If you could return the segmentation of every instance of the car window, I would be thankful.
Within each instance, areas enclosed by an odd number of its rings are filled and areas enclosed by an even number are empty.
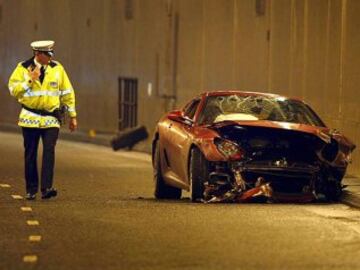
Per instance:
[[[200,99],[195,99],[197,100],[192,101],[189,105],[185,107],[184,112],[184,116],[188,117],[188,118],[193,120],[194,117],[197,109],[200,102]]]
[[[325,126],[324,124],[311,108],[301,101],[287,99],[276,97],[257,96],[251,95],[247,96],[237,95],[225,95],[223,96],[209,96],[206,101],[204,108],[199,118],[199,123],[208,125],[213,123],[230,120],[237,121],[235,120],[243,121],[266,120],[284,122],[289,122],[298,123],[315,126]]]

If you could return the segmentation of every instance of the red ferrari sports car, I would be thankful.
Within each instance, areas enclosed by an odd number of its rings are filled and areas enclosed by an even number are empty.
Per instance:
[[[184,108],[170,112],[159,120],[154,134],[152,152],[155,186],[155,197],[159,199],[180,199],[182,189],[190,191],[192,201],[217,202],[243,202],[261,199],[276,201],[297,201],[304,202],[324,198],[331,201],[339,200],[343,187],[341,183],[355,146],[351,141],[337,131],[328,128],[314,111],[303,101],[273,94],[235,91],[214,91],[201,94],[190,101]]]

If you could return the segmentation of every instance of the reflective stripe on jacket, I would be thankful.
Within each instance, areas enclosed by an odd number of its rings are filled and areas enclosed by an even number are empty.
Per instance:
[[[59,62],[51,61],[45,71],[45,76],[42,83],[38,80],[31,82],[28,69],[34,67],[34,57],[24,62],[19,63],[9,79],[9,88],[10,94],[16,98],[18,102],[29,108],[51,112],[63,105],[67,106],[70,117],[76,117],[75,104],[75,96],[73,88],[69,79],[63,67]],[[18,125],[24,127],[46,128],[51,127],[59,127],[60,125],[59,121],[54,116],[42,116],[29,111],[23,108],[20,113]]]

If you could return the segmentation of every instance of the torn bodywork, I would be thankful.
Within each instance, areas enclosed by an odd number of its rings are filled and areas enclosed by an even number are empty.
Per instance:
[[[315,130],[302,130],[293,126],[286,129],[258,126],[245,125],[234,122],[223,122],[211,126],[220,136],[214,142],[221,151],[237,151],[239,152],[227,161],[209,161],[209,176],[205,186],[203,201],[208,203],[217,202],[241,202],[260,201],[283,202],[289,201],[296,202],[309,202],[324,197],[332,202],[338,200],[342,191],[341,181],[345,173],[346,168],[351,159],[351,153],[355,146],[343,137],[337,137],[335,133]]]

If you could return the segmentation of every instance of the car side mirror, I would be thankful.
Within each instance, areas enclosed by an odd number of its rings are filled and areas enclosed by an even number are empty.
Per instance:
[[[334,135],[342,135],[340,131],[336,129],[330,129],[329,134],[333,136]]]
[[[167,115],[168,119],[188,125],[192,125],[192,121],[186,117],[184,117],[183,112],[180,110],[174,110],[176,111],[172,111]]]
[[[171,121],[182,122],[183,120],[183,116],[182,111],[178,110],[174,110],[176,111],[172,111],[167,115],[168,119],[173,120]]]

